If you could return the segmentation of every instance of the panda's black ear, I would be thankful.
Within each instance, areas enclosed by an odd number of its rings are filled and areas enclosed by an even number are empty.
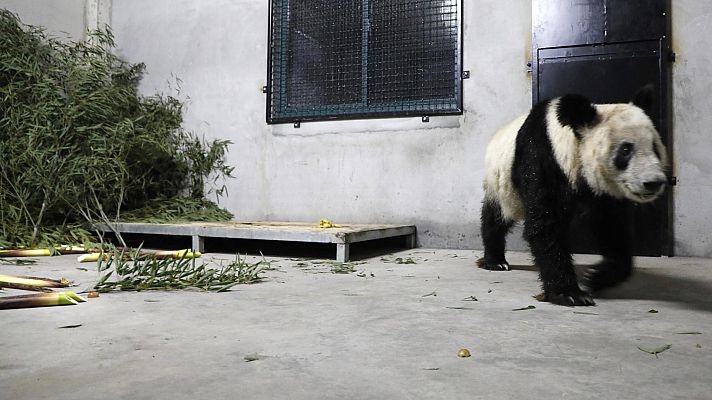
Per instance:
[[[651,117],[655,101],[655,88],[653,84],[647,84],[636,93],[631,103],[636,106],[640,108],[649,116]]]
[[[582,127],[594,125],[598,119],[597,111],[588,98],[580,95],[570,94],[561,97],[558,104],[557,115],[559,121],[562,125],[572,127],[575,131]]]

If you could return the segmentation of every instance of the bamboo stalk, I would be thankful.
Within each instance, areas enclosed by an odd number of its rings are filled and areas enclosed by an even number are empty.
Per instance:
[[[202,256],[202,253],[188,249],[181,250],[159,251],[152,252],[146,251],[139,251],[133,254],[124,254],[123,258],[131,260],[136,256],[143,257],[152,257],[156,259],[182,259],[198,258]],[[77,258],[78,262],[95,262],[102,258],[105,260],[108,259],[109,255],[105,253],[91,253],[87,254],[82,254]]]
[[[89,250],[88,250],[82,246],[60,246],[55,249],[62,255],[77,254],[84,254],[89,252]]]
[[[75,305],[86,300],[72,292],[53,292],[49,293],[0,297],[0,310],[5,309],[11,309],[28,308],[52,306]]]
[[[15,283],[53,288],[68,287],[72,282],[65,278],[58,280],[40,277],[29,276],[9,275],[0,274],[0,286],[4,283]]]
[[[15,250],[0,250],[0,257],[26,257],[47,256],[51,255],[50,249],[17,249]]]
[[[82,262],[95,262],[99,260],[101,258],[106,259],[108,258],[108,254],[102,253],[91,253],[87,254],[83,254],[79,256],[78,255],[77,261],[81,263]]]
[[[86,299],[71,291],[64,291],[66,292],[61,292],[59,293],[64,293],[67,297],[71,298],[77,302],[79,303],[86,302],[88,301]]]
[[[9,282],[0,282],[0,287],[15,289],[31,291],[47,292],[51,292],[51,289],[43,286],[31,285],[19,283]]]
[[[153,256],[158,259],[173,258],[199,258],[202,254],[196,251],[194,252],[189,249],[181,249],[183,250],[167,251],[145,252],[139,253],[142,255]]]

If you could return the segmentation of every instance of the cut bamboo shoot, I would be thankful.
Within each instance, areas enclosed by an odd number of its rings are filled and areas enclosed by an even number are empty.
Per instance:
[[[5,284],[18,284],[23,285],[50,288],[67,287],[72,283],[64,277],[59,280],[38,277],[26,276],[4,275],[0,274],[0,286],[5,287],[13,287]]]
[[[0,257],[28,257],[47,256],[51,255],[50,249],[17,249],[15,250],[0,250]]]
[[[158,251],[150,253],[148,252],[144,255],[154,256],[159,259],[166,258],[199,258],[202,254],[199,252],[194,252],[189,249],[181,249],[183,250],[165,251]]]
[[[153,257],[157,259],[165,259],[172,258],[176,259],[185,258],[197,258],[201,257],[202,253],[188,249],[181,250],[161,251],[152,252],[141,251],[138,256],[149,257]],[[82,254],[77,258],[78,262],[97,262],[102,256],[105,260],[110,255],[103,253],[90,253],[88,254]],[[133,253],[123,253],[124,257],[128,259],[133,257]]]
[[[58,251],[61,255],[76,254],[84,254],[88,252],[88,250],[82,246],[58,246],[60,247],[56,247],[57,253]]]
[[[54,306],[75,305],[82,301],[87,301],[72,292],[52,292],[50,293],[46,293],[27,295],[0,297],[0,310],[5,309],[11,309],[28,308]]]
[[[87,254],[83,254],[78,257],[78,262],[94,262],[98,261],[101,257],[107,258],[109,256],[102,253],[91,253]]]

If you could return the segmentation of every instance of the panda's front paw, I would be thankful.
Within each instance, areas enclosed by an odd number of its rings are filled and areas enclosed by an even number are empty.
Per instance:
[[[496,271],[510,271],[510,266],[506,260],[496,261],[488,260],[484,258],[477,259],[477,264],[479,268]]]
[[[608,260],[604,260],[598,264],[588,269],[584,274],[582,281],[582,285],[589,291],[594,292],[602,290],[616,285],[626,280],[631,275],[632,269],[632,265],[629,263],[616,263]]]
[[[573,306],[596,306],[592,296],[588,293],[577,289],[560,292],[545,292],[538,296],[536,298],[542,301],[546,301],[554,304],[572,307]]]

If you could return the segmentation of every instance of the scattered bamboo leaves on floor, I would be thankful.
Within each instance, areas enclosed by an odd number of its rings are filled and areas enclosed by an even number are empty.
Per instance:
[[[0,264],[13,265],[30,265],[37,264],[37,260],[33,259],[8,258],[4,258],[0,257]]]
[[[589,315],[600,315],[597,313],[589,312],[579,311],[573,311],[574,314]]]
[[[512,311],[518,311],[531,310],[536,308],[536,307],[532,305],[528,305],[530,306],[520,308],[512,309]]]
[[[399,257],[394,260],[394,262],[397,264],[416,264],[416,262],[412,257],[408,257],[404,258]]]
[[[243,359],[246,362],[251,362],[260,360],[267,357],[256,353],[252,353],[244,356]]]
[[[676,334],[681,335],[701,335],[702,333],[703,332],[694,331],[691,331],[687,332],[676,332]]]
[[[653,314],[659,313],[659,311],[655,309],[651,309],[647,312]]]
[[[141,255],[140,250],[136,250],[132,257],[125,257],[123,253],[118,251],[111,255],[105,260],[99,259],[98,268],[102,276],[93,288],[100,292],[107,292],[117,290],[130,291],[153,290],[171,290],[193,288],[209,291],[220,292],[226,291],[238,284],[248,284],[260,282],[264,279],[261,275],[266,268],[270,267],[270,263],[264,259],[255,263],[248,263],[244,257],[236,256],[235,260],[223,266],[223,261],[215,262],[197,262],[195,258],[165,259],[158,259],[149,255]]]
[[[422,297],[428,297],[432,296],[436,297],[437,295],[437,291],[433,291],[431,292],[421,296]]]
[[[356,272],[356,268],[355,268],[354,264],[350,263],[346,262],[348,263],[336,263],[332,265],[331,266],[331,272],[335,274],[347,274]]]
[[[398,257],[394,259],[387,257],[383,257],[382,256],[381,261],[385,263],[406,264],[417,264],[413,257]]]
[[[658,357],[657,355],[661,353],[670,349],[672,345],[668,344],[655,348],[649,349],[651,348],[646,348],[638,346],[636,347],[641,351],[654,355],[657,359]]]
[[[82,324],[69,324],[71,325],[67,325],[59,326],[58,329],[70,329],[77,328],[83,326]]]
[[[363,261],[358,261],[342,262],[330,260],[316,260],[311,262],[303,261],[299,262],[293,266],[305,272],[318,273],[347,274],[358,272],[356,266],[366,263]]]

